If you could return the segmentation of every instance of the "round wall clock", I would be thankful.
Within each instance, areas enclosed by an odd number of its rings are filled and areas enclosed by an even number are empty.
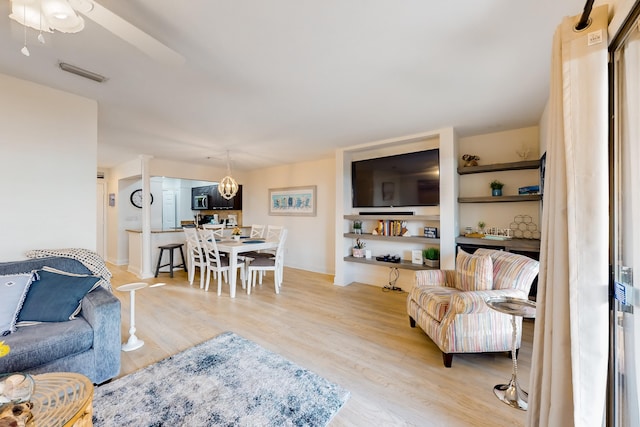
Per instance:
[[[142,189],[137,189],[131,193],[130,198],[132,205],[138,208],[142,208],[142,202],[143,196]],[[153,201],[153,196],[154,195],[150,194],[150,202],[152,205]]]

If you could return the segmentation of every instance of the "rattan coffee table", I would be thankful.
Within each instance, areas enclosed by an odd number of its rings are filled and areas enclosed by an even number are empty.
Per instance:
[[[34,405],[32,410],[33,418],[27,426],[42,427],[85,427],[92,426],[92,405],[94,390],[93,385],[89,379],[81,374],[63,372],[34,375],[35,385],[35,390],[30,400]]]

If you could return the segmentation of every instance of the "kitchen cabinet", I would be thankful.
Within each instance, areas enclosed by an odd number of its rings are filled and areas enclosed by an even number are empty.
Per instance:
[[[237,194],[232,198],[228,200],[221,196],[218,191],[218,184],[213,185],[197,187],[192,188],[191,210],[242,210],[242,185],[240,185]],[[206,203],[202,202],[203,197],[206,198]]]
[[[238,191],[236,195],[232,198],[228,200],[223,197],[219,193],[217,184],[210,186],[210,197],[211,201],[210,205],[210,209],[242,210],[242,185],[239,185]]]
[[[211,186],[204,186],[200,187],[195,187],[191,189],[191,210],[205,210],[209,209],[210,203],[210,197],[209,195]]]

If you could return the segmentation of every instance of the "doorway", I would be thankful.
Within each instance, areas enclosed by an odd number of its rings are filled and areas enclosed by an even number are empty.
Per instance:
[[[638,27],[640,7],[637,3],[627,22],[610,46],[612,62],[610,78],[611,115],[612,119],[611,133],[611,249],[612,281],[611,288],[610,357],[611,363],[609,411],[609,424],[618,427],[640,426],[640,415],[638,386],[640,377],[640,298],[638,290],[640,277],[640,225],[637,220],[640,210],[640,170],[637,163],[640,158],[640,54],[640,31]]]
[[[106,254],[105,245],[106,223],[105,216],[106,218],[106,184],[104,180],[98,179],[96,186],[96,251],[104,260]]]

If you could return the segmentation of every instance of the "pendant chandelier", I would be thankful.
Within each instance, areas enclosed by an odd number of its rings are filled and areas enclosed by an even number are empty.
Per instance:
[[[221,196],[227,200],[228,200],[234,197],[238,191],[238,185],[236,181],[232,178],[231,174],[231,170],[229,156],[229,151],[227,151],[227,174],[220,182],[218,186],[218,190]]]

